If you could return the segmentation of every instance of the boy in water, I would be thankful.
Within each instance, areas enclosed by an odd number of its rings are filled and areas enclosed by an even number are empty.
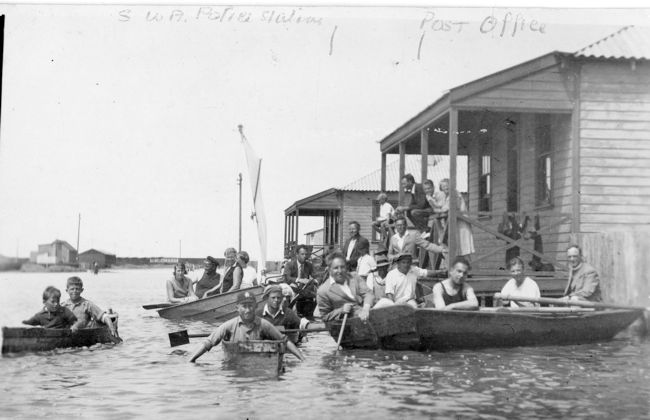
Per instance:
[[[67,301],[63,303],[63,307],[71,311],[75,316],[77,320],[72,329],[75,331],[81,328],[98,328],[97,322],[107,325],[112,335],[117,337],[116,331],[111,319],[106,312],[105,312],[92,302],[80,296],[83,291],[83,281],[78,277],[74,276],[67,279],[67,284],[66,291],[70,297]]]
[[[41,326],[45,328],[60,329],[71,328],[77,320],[76,316],[68,309],[59,305],[60,301],[61,293],[57,288],[50,286],[43,291],[43,300],[44,308],[28,320],[23,321],[23,324]]]

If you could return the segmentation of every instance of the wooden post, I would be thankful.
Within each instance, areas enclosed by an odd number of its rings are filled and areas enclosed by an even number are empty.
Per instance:
[[[404,192],[401,186],[401,180],[405,173],[405,164],[406,142],[404,141],[399,144],[399,177],[398,182],[399,194],[398,199],[400,204],[403,203],[404,198]]]
[[[573,73],[574,74],[573,87],[574,91],[573,102],[571,136],[572,191],[571,192],[572,215],[571,226],[571,243],[579,243],[580,223],[580,206],[581,202],[580,189],[580,123],[580,79],[581,67],[576,62]]]
[[[456,176],[457,170],[458,129],[458,109],[451,107],[449,113],[449,147],[450,167],[449,200],[448,231],[448,242],[449,248],[448,259],[448,265],[450,269],[451,262],[456,258],[458,246],[457,217],[457,180]]]
[[[420,133],[421,147],[421,178],[420,182],[424,184],[424,181],[428,179],[428,136],[429,132],[427,127],[421,129]]]
[[[299,209],[297,206],[296,211],[296,219],[295,238],[295,242],[296,246],[298,245],[299,241]]]
[[[242,175],[243,174],[239,173],[238,178],[238,183],[237,181],[239,193],[239,208],[238,206],[239,212],[238,219],[239,223],[238,240],[238,250],[241,251],[242,249]]]
[[[382,153],[381,156],[381,192],[385,192],[386,190],[386,153]]]

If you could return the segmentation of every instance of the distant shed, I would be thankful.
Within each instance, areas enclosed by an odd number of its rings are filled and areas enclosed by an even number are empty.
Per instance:
[[[79,261],[80,267],[85,268],[91,268],[96,261],[100,268],[106,268],[116,263],[116,255],[103,251],[95,249],[90,249],[79,254]]]

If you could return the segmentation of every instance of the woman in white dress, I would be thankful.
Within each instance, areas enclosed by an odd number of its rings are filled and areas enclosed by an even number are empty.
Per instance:
[[[237,255],[237,259],[242,268],[243,272],[242,282],[241,285],[241,289],[253,287],[258,285],[257,278],[257,272],[255,268],[248,265],[250,258],[246,251],[240,251]]]

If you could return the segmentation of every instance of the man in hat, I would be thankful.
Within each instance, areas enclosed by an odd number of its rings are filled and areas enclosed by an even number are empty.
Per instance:
[[[284,297],[282,287],[275,284],[267,286],[264,291],[263,298],[266,303],[261,307],[256,310],[256,315],[267,320],[277,327],[281,326],[285,329],[293,329],[306,328],[309,323],[307,319],[301,318],[290,308],[283,305]],[[297,334],[288,335],[293,342],[299,341]]]
[[[413,256],[409,252],[405,252],[398,255],[395,259],[396,267],[387,274],[385,281],[385,298],[382,298],[375,306],[376,308],[388,306],[395,304],[407,304],[413,307],[417,307],[416,296],[417,278],[429,275],[434,275],[436,271],[423,269],[413,265]]]
[[[218,261],[209,255],[204,261],[204,272],[201,278],[197,283],[195,293],[199,298],[203,298],[212,295],[218,294],[219,287],[221,286],[220,277],[216,270],[219,266]]]
[[[227,340],[231,342],[243,342],[253,340],[283,340],[284,336],[267,320],[256,316],[256,312],[257,303],[254,295],[248,291],[242,291],[237,295],[236,306],[239,316],[221,324],[193,354],[189,361],[193,362],[202,355],[223,340]],[[304,358],[299,349],[290,341],[286,341],[287,349],[298,358],[304,362]]]
[[[385,281],[390,264],[387,258],[387,250],[383,249],[376,251],[374,255],[375,265],[374,269],[371,269],[366,279],[367,287],[373,292],[375,299],[374,298],[375,303],[385,297]]]

